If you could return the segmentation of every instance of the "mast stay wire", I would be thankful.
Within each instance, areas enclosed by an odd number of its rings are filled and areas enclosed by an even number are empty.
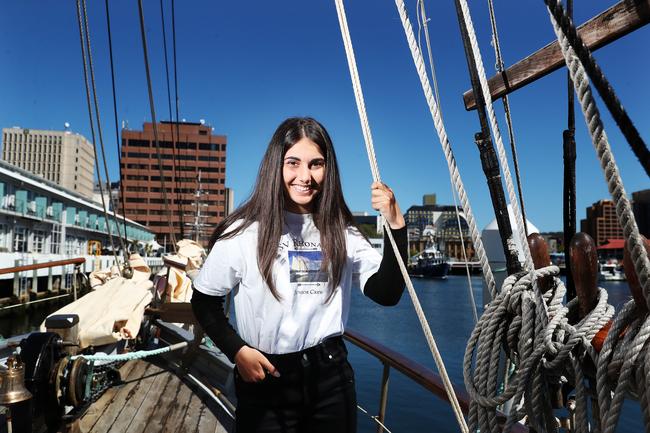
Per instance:
[[[424,4],[424,0],[418,0],[416,19],[418,23],[418,46],[420,53],[422,50],[420,36],[421,30],[424,29],[425,38],[427,49],[428,61],[430,69],[431,78],[433,82],[436,102],[438,106],[441,119],[443,118],[441,107],[438,83],[433,58],[428,27],[428,19],[426,15],[426,9]],[[474,296],[473,286],[469,266],[469,262],[465,245],[457,200],[457,193],[451,178],[450,183],[456,216],[457,226],[463,254],[468,285],[469,296],[472,308],[472,312],[475,324],[478,323],[478,311]]]
[[[183,211],[181,201],[180,190],[177,169],[177,141],[174,134],[174,126],[172,114],[171,99],[171,94],[169,78],[168,53],[166,37],[164,8],[163,5],[163,0],[160,0],[161,22],[162,26],[163,46],[165,65],[166,86],[169,117],[171,122],[172,150],[172,155],[173,175],[176,201],[177,207],[179,213],[180,221],[181,238],[184,238],[184,230]]]
[[[86,55],[86,49],[84,43],[84,26],[81,13],[81,4],[80,0],[76,0],[76,6],[77,18],[79,29],[80,41],[83,67],[87,106],[91,133],[91,137],[93,145],[93,152],[96,168],[97,166],[97,175],[104,217],[106,221],[108,234],[111,247],[115,262],[115,264],[119,266],[119,261],[115,247],[112,232],[110,226],[110,221],[107,210],[103,190],[101,172],[99,164],[95,135],[95,130],[90,93],[90,89],[88,79],[88,71]]]
[[[526,216],[523,196],[522,185],[519,168],[514,131],[510,108],[508,95],[504,94],[501,98],[508,130],[508,135],[511,147],[511,151],[515,173],[521,211],[524,222],[524,229],[526,236],[529,234],[526,222]],[[492,43],[495,53],[496,64],[495,64],[497,72],[501,74],[505,84],[509,81],[505,73],[505,67],[501,51],[493,2],[493,0],[488,0],[488,4],[492,33]]]
[[[118,123],[118,116],[116,99],[116,90],[114,68],[114,62],[112,44],[112,37],[110,21],[109,0],[105,0],[105,4],[107,24],[107,31],[109,50],[109,54],[111,73],[112,92],[113,100],[113,108],[115,127],[116,147],[118,159],[118,163],[120,168],[120,191],[122,206],[122,210],[124,237],[124,244],[128,247],[128,241],[126,219],[125,192],[124,187],[124,183],[121,178],[121,144]],[[127,255],[128,255],[127,247],[124,251],[125,257],[125,264],[129,263]],[[114,209],[118,209],[115,206]]]
[[[115,211],[117,207],[110,192],[110,178],[109,174],[101,124],[101,119],[97,95],[94,67],[91,45],[89,22],[87,12],[86,0],[82,1],[85,26],[85,35],[87,50],[87,58],[91,80],[92,92],[95,110],[98,136],[100,145],[102,160],[108,191],[109,204],[113,210],[113,219],[115,223],[118,238],[120,242],[123,251],[126,255],[126,247],[124,239],[121,235],[120,230],[119,220]],[[103,193],[100,186],[100,193]],[[99,173],[100,168],[97,167]],[[110,222],[106,223],[110,226]]]
[[[152,126],[154,134],[154,139],[157,152],[158,166],[159,170],[164,204],[168,217],[168,226],[170,230],[170,238],[175,254],[177,251],[176,238],[171,216],[164,174],[163,170],[158,131],[156,121],[155,108],[153,96],[152,83],[150,73],[146,35],[144,20],[144,16],[142,0],[138,0],[138,7],[143,53],[146,75],[148,90],[149,102],[152,120]]]
[[[443,361],[421,306],[414,288],[396,244],[388,223],[384,217],[383,222],[385,232],[389,239],[411,298],[435,362],[444,384],[446,392],[461,430],[464,433],[468,433],[469,431],[451,382],[449,378]],[[336,8],[350,73],[356,102],[358,110],[372,174],[374,181],[381,182],[378,165],[374,151],[374,147],[359,77],[343,4],[341,0],[335,0]]]

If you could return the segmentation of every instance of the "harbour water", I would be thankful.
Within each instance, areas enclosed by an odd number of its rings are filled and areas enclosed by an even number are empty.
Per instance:
[[[462,276],[450,276],[446,279],[414,279],[413,282],[451,379],[455,384],[463,386],[462,363],[466,342],[471,332],[473,325],[467,278]],[[353,293],[348,328],[359,332],[435,371],[435,364],[424,337],[409,296],[406,292],[399,304],[390,308],[381,307],[363,296],[358,288]],[[388,399],[386,425],[393,433],[404,432],[459,432],[454,415],[449,405],[433,396],[395,370],[391,370]],[[383,367],[377,359],[349,344],[350,360],[355,370],[358,404],[371,414],[377,414],[381,379]],[[14,335],[35,330],[46,315],[51,311],[47,308],[40,308],[0,319],[0,332],[3,336]],[[625,433],[635,433],[643,430],[642,416],[637,403],[627,401],[616,432]],[[610,303],[619,310],[629,296],[626,282],[601,283],[608,290]],[[359,433],[377,432],[377,424],[359,410]],[[479,304],[482,297],[482,278],[472,277],[474,296]]]

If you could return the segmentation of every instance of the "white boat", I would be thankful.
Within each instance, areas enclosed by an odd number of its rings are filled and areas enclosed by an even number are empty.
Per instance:
[[[625,281],[626,279],[625,275],[622,268],[617,261],[611,261],[613,262],[599,263],[599,277],[600,281]]]

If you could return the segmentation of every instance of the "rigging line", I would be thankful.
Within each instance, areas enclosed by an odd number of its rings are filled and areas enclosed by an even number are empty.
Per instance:
[[[121,157],[121,144],[118,123],[118,115],[116,101],[116,92],[114,68],[114,64],[112,44],[112,38],[110,21],[109,0],[105,0],[108,39],[112,89],[114,118],[115,124],[115,132],[117,147],[116,145],[118,159],[118,163],[120,168],[120,191],[122,206],[123,225],[124,235],[124,241],[127,246],[128,244],[125,198],[124,182],[122,182],[121,175],[122,160]],[[127,249],[124,249],[125,259],[125,263],[128,263],[128,253]]]
[[[428,21],[424,4],[424,0],[418,0],[418,12],[417,16],[418,22],[418,27],[420,30],[420,20],[424,29],[427,48],[428,60],[431,72],[431,76],[434,85],[435,99],[439,109],[441,119],[443,119],[441,108],[439,91],[433,58],[428,27]],[[457,192],[454,188],[454,185],[450,177],[450,183],[454,204],[459,235],[465,263],[465,267],[468,284],[469,296],[471,303],[474,323],[478,323],[478,319],[477,306],[474,298],[473,287],[470,274],[469,263],[462,230],[457,199]],[[418,48],[422,51],[418,37]]]
[[[544,1],[562,30],[579,59],[588,75],[620,129],[648,176],[650,176],[650,151],[617,96],[614,90],[587,47],[577,32],[571,18],[567,16],[561,3],[557,0],[544,0]]]
[[[490,123],[498,150],[499,159],[504,175],[510,201],[515,218],[515,225],[524,255],[525,263],[525,269],[530,273],[533,289],[538,302],[544,308],[544,316],[548,319],[548,313],[546,305],[541,296],[541,293],[538,288],[535,273],[535,269],[523,226],[527,223],[523,219],[515,192],[505,150],[492,102],[489,88],[482,59],[468,5],[466,0],[457,0],[457,4],[460,8],[460,12],[462,16],[467,29],[472,51],[474,56],[474,63],[476,67]]]
[[[572,75],[573,82],[590,135],[608,186],[609,191],[615,203],[616,215],[628,243],[634,265],[646,302],[650,305],[650,260],[641,240],[641,236],[621,179],[619,170],[616,164],[600,117],[600,113],[591,92],[588,77],[580,59],[562,30],[552,11],[552,6],[548,6],[550,18],[568,68]]]
[[[468,68],[472,90],[477,99],[477,114],[480,126],[480,132],[475,134],[474,139],[479,151],[481,166],[485,175],[496,220],[498,227],[498,231],[505,257],[507,274],[513,274],[521,271],[521,266],[516,249],[516,244],[513,239],[513,227],[505,196],[502,177],[498,159],[487,118],[485,99],[480,87],[480,80],[474,54],[472,50],[469,32],[462,15],[461,6],[455,1],[455,7]]]
[[[171,0],[172,35],[173,55],[174,82],[175,104],[175,121],[172,125],[172,135],[175,127],[176,135],[176,143],[180,142],[179,106],[178,85],[177,61],[176,38],[175,13],[175,0]],[[184,226],[184,218],[183,205],[181,202],[181,209],[179,217],[179,222],[182,228]],[[185,231],[180,231],[183,236]]]
[[[169,115],[171,121],[172,151],[173,179],[176,190],[176,202],[179,214],[183,213],[182,211],[179,193],[179,184],[177,170],[177,151],[176,147],[177,143],[174,136],[174,130],[171,103],[171,94],[169,78],[168,56],[168,52],[166,39],[165,20],[163,2],[163,0],[160,0],[160,5],[163,43],[165,66],[165,72]],[[180,224],[181,234],[181,238],[184,238],[184,229],[182,219]]]
[[[144,16],[142,0],[138,0],[138,7],[143,53],[146,75],[150,108],[152,120],[152,125],[157,153],[158,165],[161,181],[161,187],[165,209],[168,215],[168,226],[170,230],[170,240],[173,245],[174,252],[177,252],[176,238],[169,207],[169,202],[165,182],[165,178],[163,170],[158,131],[156,121],[155,108],[153,96],[152,83],[150,73],[145,27],[144,20]]]
[[[108,191],[109,204],[113,211],[113,220],[115,223],[117,234],[119,240],[123,251],[126,251],[126,246],[120,233],[119,220],[115,211],[117,207],[114,202],[110,190],[110,178],[109,174],[101,124],[101,119],[98,101],[91,44],[90,35],[89,22],[87,12],[86,0],[82,1],[85,26],[85,35],[87,51],[87,58],[89,69],[91,82],[91,86],[95,110],[97,127],[97,132],[100,144],[102,160]],[[108,222],[109,228],[110,230],[110,222]]]
[[[575,179],[576,161],[575,124],[574,92],[573,81],[572,82],[570,71],[567,71],[567,109],[568,113],[567,124],[567,128],[563,133],[563,216],[564,250],[566,277],[567,300],[573,299],[576,295],[576,291],[571,269],[568,246],[577,230],[576,225],[576,183]],[[573,0],[567,0],[567,13],[569,17],[573,17]]]
[[[497,294],[496,284],[475,219],[460,173],[458,169],[440,111],[433,94],[422,55],[416,43],[413,29],[409,20],[403,0],[395,0],[396,5],[420,81],[423,91],[447,164],[450,176],[458,193],[461,205],[465,212],[473,243],[483,271],[483,277],[492,299],[496,298]]]
[[[519,168],[514,131],[510,108],[508,95],[504,94],[502,98],[502,102],[508,130],[508,134],[510,143],[517,185],[519,199],[523,220],[526,221],[526,216],[522,189],[522,185]],[[505,67],[501,51],[493,2],[493,0],[488,0],[489,13],[492,31],[492,38],[495,54],[497,72],[501,73],[504,83],[508,83],[507,77],[505,73]],[[526,236],[529,234],[527,224],[524,222],[524,229]]]
[[[388,237],[394,252],[408,291],[411,298],[426,339],[445,387],[446,392],[462,432],[468,433],[468,428],[451,382],[449,378],[442,358],[422,308],[395,241],[387,220],[383,218],[384,229]],[[368,153],[369,161],[375,182],[380,180],[378,165],[374,152],[374,147],[359,77],[357,67],[342,0],[335,0],[336,9],[352,82],[361,124]]]
[[[103,211],[107,226],[110,244],[116,264],[119,266],[119,260],[116,252],[111,229],[110,228],[110,219],[108,216],[103,190],[101,172],[99,165],[95,135],[92,107],[90,97],[90,89],[88,79],[88,75],[86,57],[86,53],[84,43],[84,27],[81,15],[81,7],[80,0],[76,1],[77,9],[77,17],[79,29],[83,68],[86,93],[87,106],[93,146],[93,152],[95,164],[97,168],[97,175]]]

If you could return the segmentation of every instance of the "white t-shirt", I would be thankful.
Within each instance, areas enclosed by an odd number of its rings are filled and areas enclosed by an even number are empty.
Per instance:
[[[348,228],[346,232],[347,256],[340,283],[330,301],[325,303],[330,293],[331,275],[320,270],[322,258],[320,235],[310,214],[297,214],[285,212],[285,223],[273,269],[274,283],[282,301],[275,299],[261,275],[257,262],[257,247],[258,223],[253,224],[232,238],[220,240],[214,245],[194,283],[195,289],[207,295],[224,296],[233,289],[238,333],[246,343],[266,353],[278,354],[294,352],[316,345],[328,337],[343,334],[348,317],[352,284],[358,284],[362,289],[368,278],[378,270],[382,257],[355,228]]]

